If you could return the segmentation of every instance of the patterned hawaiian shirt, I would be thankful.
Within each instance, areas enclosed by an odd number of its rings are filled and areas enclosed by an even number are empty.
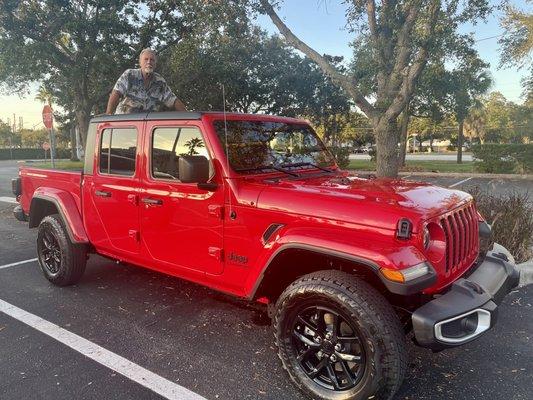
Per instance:
[[[127,69],[115,83],[114,89],[121,93],[123,97],[116,110],[116,114],[133,113],[147,111],[162,111],[165,104],[169,109],[173,107],[176,97],[171,90],[162,76],[154,72],[148,88],[145,87],[141,69]]]

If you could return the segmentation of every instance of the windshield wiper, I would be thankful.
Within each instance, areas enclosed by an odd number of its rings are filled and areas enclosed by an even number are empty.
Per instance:
[[[237,172],[258,171],[262,170],[271,169],[282,172],[289,175],[296,177],[299,177],[299,175],[295,173],[291,172],[279,167],[272,165],[262,165],[264,166],[259,166],[250,168],[246,168],[236,169]]]
[[[286,164],[282,164],[283,167],[293,167],[310,166],[329,173],[334,173],[334,171],[317,165],[309,162],[299,162],[301,163]]]

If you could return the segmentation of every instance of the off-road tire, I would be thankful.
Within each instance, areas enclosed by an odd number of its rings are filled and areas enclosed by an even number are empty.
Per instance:
[[[391,306],[381,294],[367,283],[349,274],[338,271],[321,271],[301,277],[286,288],[276,303],[276,310],[273,322],[278,353],[284,367],[295,384],[305,393],[314,399],[341,400],[361,400],[373,396],[379,399],[390,399],[400,387],[404,378],[408,362],[406,339],[399,320]],[[295,348],[292,341],[293,327],[291,323],[299,308],[314,301],[327,302],[344,314],[349,316],[361,336],[365,354],[364,369],[361,380],[351,389],[344,391],[337,391],[323,388],[309,377],[296,359]]]
[[[50,282],[58,286],[66,286],[76,284],[81,278],[85,270],[87,260],[86,249],[85,245],[73,243],[70,239],[64,224],[61,218],[58,214],[54,214],[45,217],[40,223],[38,230],[37,243],[38,262],[43,273]],[[46,257],[49,253],[46,246],[51,236],[56,241],[55,244],[59,251],[57,258],[59,260],[53,268],[57,267],[57,272],[52,271],[47,265]]]

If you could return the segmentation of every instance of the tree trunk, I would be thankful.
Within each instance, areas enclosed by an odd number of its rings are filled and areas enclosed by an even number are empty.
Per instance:
[[[405,166],[406,157],[407,137],[408,133],[409,115],[409,109],[408,104],[402,113],[401,121],[400,138],[399,168]]]
[[[76,134],[74,126],[71,126],[70,131],[70,143],[71,155],[70,160],[73,161],[79,161],[78,156],[77,158],[76,139]]]
[[[458,139],[457,144],[457,163],[460,164],[462,163],[462,154],[463,138],[464,120],[460,120],[459,123]]]
[[[80,134],[80,135],[82,142],[81,144],[84,148],[85,146],[88,130],[89,122],[90,119],[89,112],[83,109],[80,109],[76,111],[76,123],[78,127]]]
[[[376,119],[373,124],[376,139],[377,157],[376,174],[380,177],[397,177],[398,171],[398,150],[397,146],[398,140],[397,126],[395,121],[379,120]]]
[[[431,133],[430,131],[429,145],[430,153],[432,153],[434,152],[433,147],[434,134],[436,129],[436,124],[434,124]]]

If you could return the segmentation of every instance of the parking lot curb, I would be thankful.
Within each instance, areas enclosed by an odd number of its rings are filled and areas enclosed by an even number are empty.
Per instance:
[[[444,177],[461,178],[468,177],[477,178],[500,179],[530,180],[533,180],[533,174],[499,174],[477,173],[462,173],[430,172],[426,172],[409,171],[405,172],[399,172],[397,176],[413,176],[436,177]],[[350,173],[354,175],[360,174],[371,175],[375,175],[376,171],[358,170],[349,170]]]

